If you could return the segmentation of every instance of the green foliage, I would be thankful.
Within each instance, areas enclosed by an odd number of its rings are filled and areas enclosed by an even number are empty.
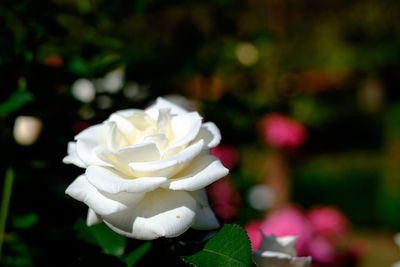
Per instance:
[[[307,208],[314,206],[317,203],[321,205],[334,205],[344,212],[352,222],[361,225],[372,225],[376,222],[374,216],[375,210],[372,208],[376,200],[376,191],[380,184],[377,175],[378,158],[374,155],[349,153],[345,154],[341,155],[329,156],[323,156],[316,158],[309,162],[304,162],[297,167],[293,174],[293,180],[291,196],[293,202],[300,203]]]
[[[26,214],[18,216],[14,216],[12,219],[12,224],[14,228],[21,229],[26,229],[30,228],[34,226],[38,223],[38,215],[35,213],[31,212]]]
[[[20,90],[12,93],[8,99],[0,104],[0,115],[8,114],[13,112],[17,110],[26,104],[32,101],[33,101],[33,96],[30,92],[26,91],[22,91]]]
[[[184,261],[198,267],[203,266],[253,266],[254,264],[251,257],[251,248],[249,239],[244,229],[237,225],[224,225],[218,233],[206,243],[203,249],[194,255],[182,257]]]
[[[400,218],[399,214],[400,204],[400,199],[397,189],[395,193],[393,193],[386,189],[380,188],[378,192],[377,199],[377,203],[375,208],[375,212],[380,223],[398,229],[400,225]]]
[[[113,231],[103,223],[95,225],[88,227],[83,219],[78,219],[74,227],[77,232],[78,236],[79,237],[84,240],[91,244],[99,246],[105,253],[110,254],[116,256],[120,256],[124,253],[125,249],[126,242],[126,238],[118,234]]]
[[[148,240],[147,242],[145,242],[137,248],[129,253],[129,254],[121,258],[126,263],[128,267],[134,266],[137,261],[141,258],[150,250],[151,244]]]
[[[5,235],[5,228],[8,214],[9,206],[12,190],[15,174],[14,175],[14,171],[10,166],[6,171],[5,176],[4,183],[3,187],[2,200],[0,207],[0,259],[1,261],[1,256],[3,243]]]

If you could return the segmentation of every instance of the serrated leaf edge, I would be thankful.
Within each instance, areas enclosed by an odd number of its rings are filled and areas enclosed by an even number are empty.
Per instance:
[[[200,267],[194,263],[186,261],[188,260],[186,259],[202,251],[205,251],[209,253],[213,253],[225,257],[241,264],[244,266],[248,266],[244,263],[238,260],[212,250],[206,249],[203,248],[203,249],[196,253],[192,255],[186,256],[181,256],[182,261],[191,266],[196,267]],[[218,233],[225,225],[227,226],[231,226],[234,228],[239,228],[244,230],[247,239],[250,244],[250,249],[251,247],[251,241],[248,235],[246,230],[241,226],[237,224],[225,224],[219,229]],[[254,266],[258,266],[254,261],[253,257],[251,257],[251,262]],[[214,236],[210,238],[206,243],[210,241]]]

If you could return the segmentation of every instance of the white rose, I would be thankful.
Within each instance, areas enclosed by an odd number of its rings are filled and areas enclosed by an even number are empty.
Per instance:
[[[276,237],[275,235],[265,236],[263,233],[260,249],[253,252],[253,258],[256,264],[261,267],[309,267],[311,262],[311,257],[296,257],[297,255],[295,248],[295,244],[297,240],[297,237],[293,236]]]
[[[128,237],[148,240],[160,237],[176,237],[191,227],[195,229],[213,229],[219,227],[218,221],[209,206],[207,196],[204,188],[220,178],[227,175],[228,171],[215,156],[210,155],[209,149],[219,144],[221,138],[219,130],[212,122],[202,123],[202,119],[197,112],[189,112],[159,97],[155,104],[144,110],[131,109],[115,112],[103,123],[89,127],[77,135],[74,142],[68,144],[68,154],[63,161],[86,169],[85,173],[81,175],[67,188],[66,193],[89,206],[87,221],[89,226],[104,221],[113,231]]]

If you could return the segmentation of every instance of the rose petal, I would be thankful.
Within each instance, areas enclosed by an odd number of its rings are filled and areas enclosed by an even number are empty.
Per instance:
[[[115,194],[121,192],[143,193],[154,190],[160,185],[168,179],[164,177],[144,177],[133,179],[129,179],[123,174],[117,171],[110,168],[95,166],[89,166],[86,171],[86,176],[89,182],[98,189],[111,194]]]
[[[311,257],[292,257],[284,253],[268,251],[256,251],[254,252],[253,253],[253,258],[255,262],[258,266],[278,266],[299,267],[309,267],[311,262]]]
[[[196,138],[195,137],[195,141],[198,140],[203,139],[204,141],[204,149],[208,149],[216,146],[220,143],[221,139],[221,135],[219,130],[217,126],[212,122],[208,122],[203,124],[202,125]]]
[[[200,128],[202,124],[202,119],[197,112],[192,112],[181,115],[172,118],[171,125],[175,139],[170,145],[164,153],[162,158],[167,158],[172,156],[176,152],[176,148],[188,145],[198,135]]]
[[[106,141],[107,147],[111,149],[111,150],[115,150],[121,147],[127,146],[129,143],[129,142],[125,137],[119,130],[115,122],[107,122],[109,125],[108,129],[108,133],[106,137]]]
[[[156,176],[169,177],[174,174],[180,171],[184,165],[198,155],[201,151],[203,145],[203,141],[201,140],[196,143],[190,146],[181,152],[170,158],[157,161],[145,162],[135,162],[129,164],[131,171],[136,177],[151,176]]]
[[[161,237],[175,237],[186,231],[192,224],[195,217],[196,201],[187,192],[181,191],[172,191],[159,189],[155,191],[147,193],[145,198],[133,208],[108,216],[103,216],[104,222],[112,229],[118,233],[125,236],[138,239],[149,240]]]
[[[97,224],[102,222],[102,218],[96,214],[93,210],[89,208],[88,210],[87,221],[87,225],[90,226]]]
[[[155,104],[154,104],[146,109],[145,112],[149,115],[154,119],[156,119],[158,118],[159,110],[161,109],[168,108],[170,109],[172,114],[177,114],[177,115],[186,113],[188,112],[184,109],[172,103],[161,97],[158,97]]]
[[[169,140],[165,135],[166,134],[154,134],[156,135],[151,135],[147,136],[142,140],[145,142],[150,142],[154,143],[157,147],[159,151],[162,151],[168,146]]]
[[[76,151],[78,156],[82,161],[86,165],[94,165],[107,166],[111,166],[110,164],[105,162],[101,159],[98,156],[98,151],[101,151],[105,149],[101,146],[95,141],[91,139],[82,138],[77,140]]]
[[[193,229],[203,230],[207,230],[214,229],[218,228],[220,225],[212,210],[209,205],[206,191],[204,188],[199,190],[189,192],[191,195],[198,203],[195,220],[192,226]]]
[[[171,125],[173,129],[175,138],[177,139],[177,141],[188,136],[192,138],[190,141],[194,139],[196,136],[201,125],[202,117],[196,112],[189,112],[191,113],[187,113],[177,116],[173,117],[171,121]]]
[[[93,211],[102,216],[125,210],[130,207],[135,206],[145,195],[145,193],[127,193],[123,192],[116,194],[102,193],[87,181],[85,175],[81,175],[72,182],[67,189],[65,193],[78,200],[83,202],[90,207]]]
[[[163,134],[169,138],[167,139],[172,139],[173,137],[173,133],[171,127],[171,118],[170,109],[164,108],[159,110],[159,113],[156,125],[157,125],[157,133],[159,134]]]
[[[63,162],[67,164],[71,164],[70,163],[82,168],[86,168],[86,164],[78,157],[76,149],[76,142],[69,142],[67,152],[68,150],[68,154],[67,156],[63,158]]]
[[[123,110],[120,110],[110,115],[109,120],[113,121],[117,121],[113,119],[112,118],[116,115],[118,115],[123,117],[124,118],[130,118],[132,115],[137,114],[145,114],[145,112],[143,110],[139,109],[127,109]]]
[[[126,138],[131,142],[134,141],[129,138],[135,131],[136,130],[133,124],[129,121],[128,116],[124,116],[124,114],[129,115],[127,114],[131,114],[136,111],[134,110],[128,110],[124,111],[120,111],[112,114],[108,120],[112,122],[115,122],[118,128],[125,137]]]
[[[201,189],[219,179],[225,176],[229,173],[229,170],[222,165],[218,158],[207,154],[198,157],[190,164],[183,170],[179,173],[172,179],[168,179],[161,187],[166,188],[173,190],[183,190],[192,191]]]
[[[77,135],[75,136],[75,140],[86,139],[90,139],[94,141],[97,145],[101,145],[105,146],[106,144],[106,139],[109,129],[110,125],[108,124],[99,124],[88,127]]]
[[[148,132],[153,131],[155,131],[155,120],[151,118],[148,114],[142,111],[140,112],[136,112],[132,114],[129,118],[129,120],[134,126],[138,131],[144,132],[148,134],[151,134]]]
[[[134,144],[140,141],[143,137],[147,135],[154,134],[156,129],[155,128],[155,121],[147,114],[144,111],[135,109],[127,109],[129,110],[124,110],[116,112],[117,113],[112,114],[108,120],[116,123],[118,128],[128,141],[130,144]]]
[[[259,250],[264,251],[274,251],[284,253],[292,257],[298,256],[295,249],[295,245],[298,238],[297,236],[289,236],[277,237],[274,235],[270,235],[266,236],[265,234],[262,234],[262,237],[261,244]],[[260,230],[261,232],[262,233],[262,230]]]
[[[137,144],[120,148],[116,151],[110,151],[104,150],[97,154],[99,158],[113,166],[117,167],[121,170],[125,171],[126,173],[130,173],[129,164],[133,162],[144,162],[148,161],[152,162],[160,159],[160,154],[157,147],[154,143],[148,142],[145,142]]]

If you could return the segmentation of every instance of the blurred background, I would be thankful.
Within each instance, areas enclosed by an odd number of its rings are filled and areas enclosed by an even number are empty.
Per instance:
[[[349,1],[235,0],[179,1],[140,0],[128,1],[79,0],[17,1],[2,0],[0,4],[0,171],[0,192],[11,192],[0,266],[71,266],[81,257],[101,258],[97,249],[79,238],[76,232],[77,219],[86,217],[87,207],[63,194],[66,188],[81,172],[79,168],[63,164],[61,159],[67,154],[67,144],[76,134],[90,125],[102,122],[114,111],[129,108],[144,108],[158,96],[163,96],[190,110],[198,109],[206,121],[215,121],[222,133],[222,144],[211,152],[232,170],[228,176],[209,187],[210,201],[221,222],[238,223],[246,228],[256,250],[259,229],[280,234],[301,234],[297,247],[299,255],[313,255],[313,266],[390,266],[400,259],[394,236],[400,229],[400,27],[400,2],[392,0]],[[3,196],[2,207],[7,204]]]

